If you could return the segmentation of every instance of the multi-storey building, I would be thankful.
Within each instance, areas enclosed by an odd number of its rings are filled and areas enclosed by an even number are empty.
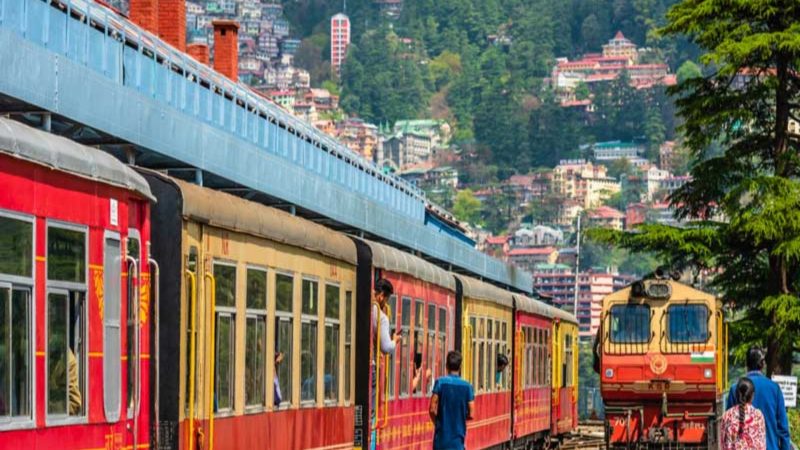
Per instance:
[[[576,201],[585,209],[591,209],[599,206],[613,194],[620,192],[621,188],[620,183],[613,178],[608,176],[606,167],[602,165],[595,165],[584,160],[565,160],[553,169],[553,190],[557,193],[568,199]]]
[[[350,19],[344,14],[340,13],[335,15],[331,19],[331,34],[330,38],[331,46],[331,67],[337,78],[341,73],[341,67],[346,56],[347,50],[351,41],[350,26]]]
[[[634,63],[638,62],[639,57],[637,48],[635,44],[625,37],[621,31],[618,31],[614,37],[601,47],[603,56],[608,58],[613,57],[623,57]]]
[[[633,281],[634,277],[621,274],[614,270],[592,270],[578,274],[578,307],[576,313],[579,323],[579,335],[581,339],[590,340],[595,336],[600,325],[601,318],[602,300],[605,296],[623,287]],[[550,298],[553,305],[570,312],[574,312],[576,278],[574,270],[569,266],[561,264],[539,264],[534,269],[534,289],[545,297]]]

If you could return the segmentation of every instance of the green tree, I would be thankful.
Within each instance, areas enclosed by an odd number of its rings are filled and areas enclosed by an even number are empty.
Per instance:
[[[709,285],[737,310],[732,342],[741,349],[753,343],[767,344],[767,373],[791,373],[792,351],[800,348],[800,228],[800,161],[797,157],[800,141],[788,128],[789,119],[796,117],[800,85],[800,33],[794,19],[800,12],[800,4],[778,0],[755,0],[744,2],[730,2],[726,0],[683,0],[670,10],[664,33],[668,35],[686,35],[706,52],[699,61],[715,65],[715,72],[705,77],[687,79],[672,90],[683,122],[682,130],[693,160],[692,180],[674,194],[672,200],[680,218],[702,217],[707,219],[682,228],[674,228],[662,225],[645,225],[634,235],[601,231],[595,237],[606,242],[614,242],[631,249],[656,252],[660,259],[678,267],[713,268],[717,274]],[[710,157],[707,151],[716,142],[721,151]],[[728,220],[712,221],[721,214]]]
[[[581,100],[589,99],[591,94],[590,90],[587,84],[583,82],[579,82],[575,88],[575,93],[576,99]]]
[[[702,77],[702,72],[700,68],[692,60],[687,60],[680,66],[676,74],[677,83],[682,84],[686,81],[692,79]]]
[[[480,217],[482,207],[481,203],[474,195],[470,189],[465,189],[457,192],[453,206],[453,213],[458,220],[472,224],[477,224]]]
[[[644,126],[644,130],[647,146],[646,156],[651,161],[655,161],[658,159],[659,149],[665,138],[666,130],[662,120],[661,113],[660,111],[654,109],[650,109],[647,114]]]

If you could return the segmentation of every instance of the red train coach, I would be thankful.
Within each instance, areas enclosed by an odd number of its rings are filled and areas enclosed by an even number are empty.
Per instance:
[[[141,448],[150,446],[149,360],[150,317],[149,206],[152,196],[145,180],[110,155],[7,119],[0,120],[0,304],[0,448],[52,449],[89,448]]]
[[[374,444],[374,448],[421,448],[430,446],[433,429],[428,413],[429,395],[435,379],[445,373],[445,354],[455,345],[452,336],[455,318],[455,281],[450,273],[417,257],[378,243],[355,238],[359,257],[357,297],[359,302],[357,316],[356,381],[357,391],[354,447],[359,448]],[[394,355],[379,358],[372,376],[370,368],[375,358],[375,345],[371,345],[370,299],[373,281],[383,277],[393,283],[395,293],[389,301],[389,314],[391,326],[403,334],[403,341],[396,349]],[[371,375],[381,389],[369,390],[360,387],[371,386]]]

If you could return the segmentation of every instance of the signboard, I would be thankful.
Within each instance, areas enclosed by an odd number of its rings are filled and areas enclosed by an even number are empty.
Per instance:
[[[798,378],[794,376],[788,376],[774,375],[772,378],[779,386],[783,394],[786,408],[793,408],[797,407],[797,392]]]
[[[111,226],[118,226],[118,200],[111,198],[110,203],[109,218]]]

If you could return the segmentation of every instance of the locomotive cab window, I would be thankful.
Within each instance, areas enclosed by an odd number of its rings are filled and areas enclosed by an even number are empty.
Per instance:
[[[84,228],[48,225],[47,233],[47,414],[57,420],[85,415],[86,383],[86,304],[87,233]]]
[[[668,338],[670,342],[677,343],[702,343],[707,342],[710,336],[709,331],[709,311],[706,305],[698,304],[687,304],[685,305],[673,305],[669,307],[667,311],[668,319]]]
[[[650,309],[649,305],[615,305],[610,310],[610,338],[612,343],[646,343],[650,341],[651,336]]]
[[[15,423],[31,421],[31,393],[32,385],[31,362],[32,355],[31,338],[32,327],[31,294],[33,283],[33,233],[34,227],[33,220],[26,217],[8,216],[0,215],[0,427],[10,426]]]

